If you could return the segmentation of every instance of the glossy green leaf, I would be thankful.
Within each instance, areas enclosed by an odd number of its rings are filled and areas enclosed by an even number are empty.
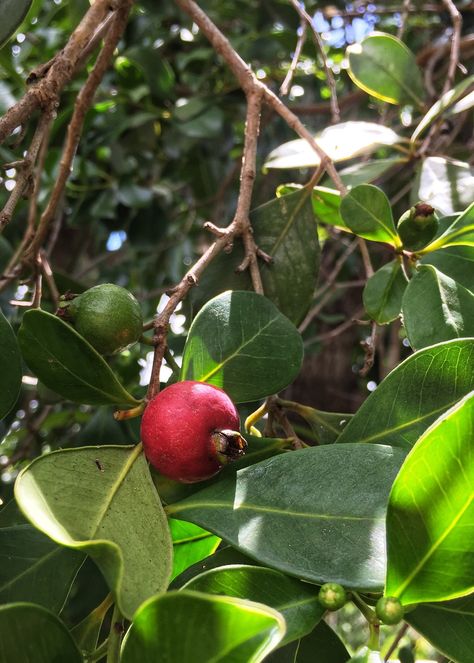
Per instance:
[[[281,644],[285,644],[301,638],[310,632],[322,617],[325,611],[318,601],[317,588],[288,577],[277,571],[271,569],[254,566],[239,565],[210,570],[192,579],[182,588],[205,593],[230,596],[257,602],[271,607],[281,613],[286,623],[286,634]]]
[[[139,609],[124,640],[121,659],[121,663],[167,663],[174,661],[181,663],[224,661],[231,663],[259,663],[281,640],[285,632],[285,622],[280,614],[267,606],[231,597],[208,595],[190,591],[168,593],[148,601]]]
[[[400,248],[401,242],[395,228],[391,207],[387,197],[381,189],[369,184],[364,184],[355,187],[342,198],[340,212],[343,219],[348,228],[355,234],[369,240],[388,243]]]
[[[239,551],[226,544],[222,544],[215,553],[195,564],[184,571],[181,575],[174,579],[170,585],[169,589],[177,589],[181,588],[192,579],[212,569],[220,568],[224,568],[228,566],[239,565],[255,566],[256,562]]]
[[[209,301],[196,317],[190,329],[184,350],[181,379],[206,382],[224,389],[235,402],[246,402],[256,400],[280,391],[292,381],[299,371],[302,361],[303,349],[301,337],[292,323],[266,298],[255,293],[240,291],[229,291]]]
[[[472,441],[474,437],[474,392],[471,392],[434,423],[417,442],[408,456],[395,481],[390,496],[387,514],[387,537],[388,557],[386,595],[398,597],[404,604],[453,599],[474,591],[474,457]]]
[[[469,290],[474,291],[474,246],[456,246],[430,253],[422,258],[422,264],[430,264],[449,277],[453,279]]]
[[[362,445],[329,445],[301,450],[275,457],[239,471],[235,477],[223,480],[178,503],[167,507],[168,515],[191,521],[214,532],[232,545],[261,563],[317,584],[329,581],[338,582],[348,587],[378,591],[382,587],[385,573],[385,509],[391,485],[404,457],[404,453],[390,447]]]
[[[474,246],[474,203],[471,203],[446,229],[443,233],[434,239],[421,253],[428,253],[434,250],[447,247],[458,246]]]
[[[413,348],[418,349],[443,341],[458,338],[474,336],[474,294],[449,277],[443,274],[431,265],[421,265],[409,283],[404,295],[402,308],[404,325],[409,341]]]
[[[26,16],[32,4],[32,0],[2,0],[0,7],[0,49],[14,34],[21,24]]]
[[[152,482],[141,446],[131,447],[116,446],[69,449],[51,453],[34,461],[18,476],[15,486],[15,496],[23,512],[35,526],[59,544],[87,552],[99,566],[110,587],[116,594],[121,612],[129,619],[141,603],[152,595],[166,589],[171,569],[172,544],[166,519],[158,496]]]
[[[256,244],[266,253],[272,257],[272,264],[267,264],[262,260],[258,263],[265,294],[277,307],[280,311],[296,324],[300,322],[310,307],[317,281],[320,255],[317,230],[308,190],[300,188],[294,193],[276,198],[250,212]],[[211,298],[227,290],[252,290],[252,283],[247,269],[243,274],[234,272],[245,258],[241,242],[235,245],[231,255],[222,254],[213,261],[200,280],[199,287],[193,290],[192,298],[194,306],[199,309]]]
[[[65,626],[54,614],[39,606],[27,603],[13,603],[0,606],[0,631],[2,635],[0,642],[0,661],[7,663],[11,662],[20,663],[50,663],[62,661],[69,663],[83,663],[83,659],[73,639]]]
[[[408,281],[405,275],[400,260],[394,260],[382,267],[370,277],[365,286],[363,293],[363,298],[364,306],[369,316],[379,324],[385,324],[394,320],[400,315],[403,295],[408,284]]]
[[[346,648],[340,639],[336,634],[324,621],[320,621],[316,626],[311,633],[299,640],[277,649],[266,658],[266,663],[347,663],[350,655]]]
[[[169,525],[173,543],[173,568],[171,579],[173,579],[191,566],[215,552],[220,542],[220,539],[199,527],[191,523],[175,519],[169,519]]]
[[[340,215],[339,211],[341,198],[340,192],[331,188],[320,186],[315,186],[312,191],[311,201],[314,214],[318,223],[335,226],[343,229],[348,230]],[[299,184],[282,184],[277,189],[277,197],[296,191],[302,191],[303,187]]]
[[[411,200],[413,204],[421,200],[432,205],[441,215],[449,215],[464,210],[474,200],[474,169],[467,163],[441,157],[433,156],[423,160],[421,168],[418,173],[412,189]]]
[[[437,649],[455,663],[471,663],[472,659],[474,636],[474,595],[451,601],[421,605],[414,610],[406,614],[405,619],[411,625]]]
[[[16,337],[8,321],[0,309],[0,356],[2,359],[2,369],[0,373],[0,419],[2,419],[8,414],[15,404],[18,398],[21,386],[22,376],[21,357]]]
[[[59,613],[64,605],[77,572],[84,560],[84,556],[81,552],[67,549],[56,544],[27,522],[18,510],[13,500],[0,511],[0,603],[8,603],[25,601],[39,604],[55,613]]]
[[[329,126],[315,136],[317,143],[328,155],[334,162],[338,162],[350,159],[362,154],[371,153],[383,145],[389,146],[398,143],[401,139],[393,130],[388,127],[376,123],[357,121],[350,121]],[[312,167],[320,165],[320,158],[307,141],[303,139],[297,139],[282,144],[270,153],[265,163],[265,168],[278,169]]]
[[[387,444],[408,448],[412,446],[422,434],[435,420],[474,388],[474,339],[463,339],[439,344],[415,353],[403,362],[388,375],[362,405],[338,438],[338,442],[367,442]]]
[[[135,406],[139,402],[124,389],[102,357],[69,325],[53,315],[38,309],[25,312],[18,336],[21,350],[24,358],[29,367],[42,382],[48,387],[71,401],[96,405],[112,404],[119,406]]]
[[[346,186],[353,187],[362,184],[370,183],[380,178],[393,168],[401,165],[407,162],[406,158],[396,157],[372,160],[370,161],[362,161],[346,168],[342,169],[339,173],[341,179]]]
[[[91,653],[96,650],[100,637],[101,630],[108,612],[114,603],[113,595],[110,592],[101,603],[97,606],[80,622],[71,629],[71,633],[77,645],[83,653]]]
[[[423,80],[414,55],[401,40],[391,35],[383,33],[375,32],[364,38],[361,42],[350,45],[346,52],[349,62],[349,74],[355,84],[366,92],[386,102],[394,104],[410,103],[416,106],[422,106],[424,95]]]
[[[472,86],[474,82],[474,76],[468,76],[455,87],[442,95],[431,107],[419,123],[411,137],[411,143],[415,142],[424,132],[431,125],[449,108],[453,106],[456,102],[464,97],[466,93]]]

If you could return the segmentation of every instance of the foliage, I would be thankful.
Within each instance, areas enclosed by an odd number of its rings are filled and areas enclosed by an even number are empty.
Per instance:
[[[474,176],[470,155],[474,78],[470,13],[462,1],[442,14],[422,5],[395,12],[393,6],[275,2],[202,2],[202,12],[189,0],[174,3],[36,0],[0,3],[0,154],[5,173],[0,194],[0,473],[0,660],[43,661],[199,661],[333,663],[447,657],[456,663],[470,663],[474,646],[474,535],[472,442],[474,438]],[[147,403],[161,388],[180,380],[204,381],[224,389],[238,406],[248,453],[207,481],[182,485],[151,470],[141,447],[139,419]],[[57,309],[97,284],[118,284],[136,296],[145,321],[139,343],[104,358]],[[319,587],[341,590],[329,617]],[[119,334],[116,311],[108,318],[109,331]],[[419,224],[418,210],[430,211],[428,228]],[[426,638],[420,650],[411,626]],[[356,633],[340,628],[345,619],[356,626]],[[398,608],[395,617],[381,611],[387,604]]]

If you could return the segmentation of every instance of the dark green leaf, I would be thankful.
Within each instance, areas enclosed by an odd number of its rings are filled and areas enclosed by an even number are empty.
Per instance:
[[[398,143],[401,139],[393,130],[388,127],[376,123],[357,121],[350,121],[329,126],[315,136],[317,143],[329,156],[335,162],[347,160],[359,155],[373,152],[382,145],[392,145]],[[320,158],[307,141],[303,139],[297,139],[282,144],[270,153],[265,163],[265,168],[298,168],[318,166],[320,162]]]
[[[399,260],[394,260],[388,263],[378,270],[367,282],[363,292],[363,300],[365,308],[369,316],[379,324],[385,324],[394,320],[399,316],[401,309],[403,295],[407,286],[408,282]]]
[[[474,294],[449,277],[443,274],[431,265],[421,265],[414,276],[410,281],[403,297],[402,309],[403,313],[403,321],[410,344],[416,349],[455,338],[474,336]]]
[[[183,663],[195,663],[199,661],[228,661],[232,663],[259,663],[279,643],[285,632],[285,622],[279,613],[266,606],[230,597],[214,596],[188,591],[168,593],[147,601],[138,611],[123,643],[121,663],[168,663],[172,661]]]
[[[174,519],[169,519],[169,525],[173,543],[173,568],[171,580],[179,575],[188,568],[198,562],[215,552],[220,542],[220,539],[199,527],[191,523]]]
[[[2,419],[8,414],[15,404],[18,398],[21,386],[22,376],[21,357],[16,337],[8,321],[0,309],[0,356],[2,359],[2,369],[0,373],[0,419]]]
[[[390,496],[387,514],[387,536],[388,558],[386,595],[398,597],[404,604],[447,600],[471,593],[474,589],[474,456],[471,449],[474,432],[474,392],[471,392],[433,424],[417,442],[408,456],[395,481]]]
[[[119,406],[137,405],[138,401],[131,396],[121,385],[105,361],[72,327],[55,316],[36,308],[24,314],[18,337],[23,356],[29,367],[46,386],[68,399],[76,402],[98,405],[112,404]]]
[[[296,324],[300,322],[309,308],[316,285],[318,274],[320,253],[316,226],[308,190],[300,188],[297,192],[277,198],[251,211],[251,221],[257,246],[272,257],[272,263],[258,262],[265,294],[277,307],[280,311]],[[201,308],[210,298],[227,290],[252,290],[252,283],[247,270],[243,273],[234,273],[245,256],[240,242],[230,255],[221,254],[204,273],[197,288],[193,292],[193,302],[197,308]]]
[[[412,189],[411,200],[413,204],[421,200],[432,205],[441,215],[449,215],[464,210],[474,200],[474,169],[467,163],[434,156],[424,159]]]
[[[84,555],[80,552],[67,549],[57,545],[27,522],[16,507],[15,502],[10,502],[0,513],[0,602],[5,603],[25,601],[39,604],[55,613],[59,613],[64,605],[77,572],[84,560]]]
[[[173,580],[168,589],[177,589],[181,588],[192,579],[201,574],[209,570],[217,568],[223,568],[227,566],[242,565],[255,566],[255,561],[228,545],[224,544],[213,554],[190,567],[179,576]]]
[[[206,572],[192,579],[182,588],[205,593],[231,596],[264,604],[273,608],[282,614],[286,623],[286,634],[283,640],[282,645],[298,639],[308,634],[322,617],[325,610],[318,601],[317,588],[288,577],[277,571],[261,567],[240,565],[215,569]]]
[[[474,291],[474,246],[456,246],[430,253],[424,257],[421,262],[424,264],[430,264],[449,277],[453,279],[469,290]]]
[[[269,657],[265,659],[267,663],[347,663],[350,654],[349,653],[340,639],[336,634],[324,621],[320,621],[312,632],[300,640],[289,644],[272,652]]]
[[[396,247],[401,247],[401,242],[396,231],[389,201],[382,190],[370,184],[363,184],[353,188],[349,193],[344,196],[341,202],[340,213],[347,227],[355,234],[369,240],[389,243]]]
[[[442,248],[462,245],[469,246],[474,246],[474,202],[469,207],[454,220],[442,234],[433,240],[433,242],[423,249],[420,253],[428,253],[434,250]]]
[[[329,445],[301,450],[275,457],[239,471],[235,477],[223,480],[178,503],[167,507],[169,515],[189,520],[216,533],[232,545],[262,563],[294,576],[319,584],[328,581],[338,582],[348,587],[378,591],[383,585],[385,573],[385,510],[391,485],[405,455],[400,450],[374,445]]]
[[[50,663],[63,661],[69,663],[83,663],[83,659],[72,638],[65,626],[56,616],[40,606],[27,603],[11,603],[0,607],[0,631],[2,635],[0,642],[0,660],[5,663]]]
[[[23,21],[31,6],[33,0],[2,0],[0,8],[0,48],[5,44],[16,31]]]
[[[375,32],[364,38],[362,42],[353,44],[348,47],[346,53],[349,60],[349,73],[355,84],[368,93],[386,102],[394,104],[410,103],[417,106],[423,106],[424,91],[422,77],[417,65],[415,57],[402,41],[392,35]]]
[[[437,649],[456,663],[472,663],[472,659],[474,636],[474,595],[452,601],[421,605],[413,611],[407,613],[405,619],[411,625]]]
[[[166,589],[171,569],[172,544],[166,519],[159,498],[153,485],[141,447],[88,447],[53,452],[34,461],[20,473],[15,485],[15,496],[23,512],[35,526],[59,544],[87,552],[96,561],[112,590],[116,593],[121,612],[129,619],[141,603],[150,596]]]
[[[338,442],[371,442],[394,445],[406,448],[412,446],[424,431],[444,412],[456,403],[474,388],[474,339],[465,339],[442,343],[415,353],[393,370],[367,399],[338,438]]]
[[[291,322],[265,297],[251,292],[229,291],[209,301],[196,317],[191,327],[185,346],[181,375],[182,380],[196,380],[213,384],[224,389],[235,402],[246,402],[259,399],[281,390],[291,382],[299,371],[303,352],[301,336]]]

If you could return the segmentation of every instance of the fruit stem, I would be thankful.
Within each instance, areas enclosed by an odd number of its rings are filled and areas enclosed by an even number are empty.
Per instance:
[[[357,592],[352,591],[352,600],[359,609],[370,625],[379,625],[379,621],[375,611],[370,608],[360,596]]]
[[[114,412],[113,416],[117,421],[121,421],[129,419],[140,416],[143,412],[146,405],[145,400],[137,406],[128,410],[119,410]]]
[[[244,424],[244,428],[246,433],[250,434],[256,422],[260,420],[268,411],[268,405],[266,400],[261,406],[247,417]]]

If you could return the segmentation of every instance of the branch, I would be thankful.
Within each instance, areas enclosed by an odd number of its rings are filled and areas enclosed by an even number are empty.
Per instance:
[[[456,71],[459,61],[462,23],[462,16],[452,0],[443,0],[443,3],[450,15],[453,26],[453,33],[451,45],[449,65],[447,75],[443,89],[443,93],[445,93],[451,89],[453,85]]]
[[[307,28],[306,22],[302,20],[300,25],[298,37],[292,61],[284,80],[280,87],[280,96],[287,96],[289,92],[290,87],[297,65],[299,61],[304,44],[306,40]]]

